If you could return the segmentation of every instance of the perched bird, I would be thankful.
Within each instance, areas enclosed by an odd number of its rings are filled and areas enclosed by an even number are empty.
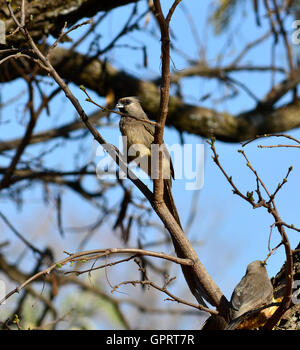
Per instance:
[[[235,288],[231,297],[230,316],[232,320],[237,318],[247,312],[258,308],[264,305],[271,303],[273,298],[273,287],[267,273],[265,266],[265,262],[257,260],[250,263],[247,267],[246,273],[242,279]]]
[[[158,157],[158,152],[153,153],[156,149],[151,147],[154,141],[155,126],[149,123],[148,124],[149,119],[143,110],[138,99],[135,97],[124,97],[119,100],[116,106],[121,112],[126,114],[126,116],[122,116],[119,124],[120,130],[123,136],[127,138],[122,140],[127,143],[123,145],[123,149],[127,151],[127,162],[136,161],[139,167],[150,176],[151,179],[159,173],[154,166],[156,164],[154,157]],[[164,180],[164,199],[170,211],[180,226],[181,226],[180,219],[173,198],[171,191],[172,184],[171,179],[174,178],[174,170],[171,158],[167,148],[163,143],[162,148],[163,157],[162,158],[162,176]]]
[[[136,97],[123,97],[117,102],[116,106],[121,112],[126,114],[121,117],[119,125],[121,134],[126,137],[123,141],[125,142],[123,149],[127,151],[127,162],[136,161],[139,167],[149,175],[153,180],[153,174],[158,174],[157,169],[154,169],[154,164],[159,164],[153,160],[153,147],[150,146],[154,143],[155,126],[147,122],[149,119],[143,109],[139,101]],[[182,227],[178,213],[173,198],[171,190],[171,180],[174,179],[174,171],[171,159],[167,147],[163,143],[162,148],[163,157],[162,158],[162,176],[164,180],[164,200],[169,210],[179,225]],[[187,282],[191,290],[199,303],[205,305],[202,298],[203,294],[202,287],[195,281],[190,266],[181,266]],[[184,254],[176,241],[171,237],[178,257],[185,258]],[[158,156],[158,151],[155,155]]]

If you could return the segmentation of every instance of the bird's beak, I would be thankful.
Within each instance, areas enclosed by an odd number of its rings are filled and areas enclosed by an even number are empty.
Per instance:
[[[118,108],[124,108],[124,105],[120,102],[118,102],[115,107]]]

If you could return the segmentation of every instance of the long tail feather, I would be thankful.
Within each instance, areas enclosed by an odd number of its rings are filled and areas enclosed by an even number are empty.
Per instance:
[[[188,266],[181,265],[182,270],[190,289],[200,305],[206,306],[206,305],[202,297],[205,294],[201,286],[197,283],[193,273],[192,269]],[[182,227],[176,206],[172,195],[171,188],[171,179],[164,179],[164,200],[169,210],[181,228]],[[176,240],[171,236],[177,256],[180,258],[187,258],[179,245]]]

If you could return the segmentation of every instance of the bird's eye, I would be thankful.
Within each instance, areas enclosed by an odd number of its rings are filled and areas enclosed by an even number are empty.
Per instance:
[[[124,100],[123,103],[124,105],[128,105],[132,102],[129,100]]]

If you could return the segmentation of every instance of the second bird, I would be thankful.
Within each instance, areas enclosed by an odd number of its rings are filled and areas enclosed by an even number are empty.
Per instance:
[[[265,266],[266,264],[262,261],[257,260],[248,264],[247,268],[246,273],[234,290],[231,299],[231,319],[233,320],[247,312],[255,309],[267,304],[271,303],[273,298],[273,287],[271,282],[268,276]]]

